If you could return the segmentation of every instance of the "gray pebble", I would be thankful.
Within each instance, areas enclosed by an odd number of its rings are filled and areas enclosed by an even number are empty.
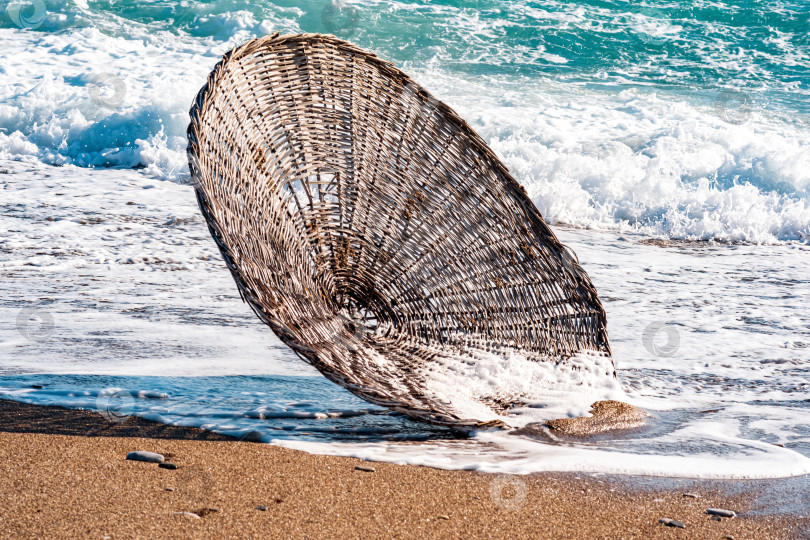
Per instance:
[[[675,520],[667,518],[663,518],[659,519],[659,523],[661,523],[667,526],[680,528],[685,529],[686,525],[682,522]]]
[[[259,505],[255,507],[256,510],[265,511],[267,511],[267,507],[263,505]]]
[[[172,487],[167,487],[166,486],[165,491],[173,492],[174,490],[174,488]]]
[[[715,508],[708,508],[706,512],[711,515],[716,515],[716,516],[732,518],[736,516],[736,512],[730,510]]]
[[[367,472],[375,472],[375,468],[373,467],[365,466],[361,466],[359,465],[355,467],[355,471],[356,470]]]
[[[128,453],[126,457],[127,460],[131,460],[152,463],[160,463],[164,462],[164,456],[160,454],[152,452],[142,451],[134,451]]]
[[[179,467],[175,464],[170,462],[162,462],[164,463],[160,463],[157,465],[161,468],[172,470],[175,470]]]

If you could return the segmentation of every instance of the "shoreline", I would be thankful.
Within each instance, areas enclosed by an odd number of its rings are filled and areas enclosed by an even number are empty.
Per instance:
[[[309,454],[272,445],[248,442],[195,428],[169,426],[133,417],[116,424],[94,412],[0,400],[0,537],[118,538],[271,537],[415,537],[648,538],[802,538],[810,536],[806,491],[789,479],[774,481],[708,481],[643,477],[618,477],[570,473],[538,473],[522,476],[498,475],[473,471],[454,471]],[[128,452],[136,450],[159,452],[178,465],[177,471],[160,468],[155,464],[125,460]],[[706,512],[707,507],[735,510],[739,516],[715,521]],[[660,524],[662,517],[681,521],[686,529]]]

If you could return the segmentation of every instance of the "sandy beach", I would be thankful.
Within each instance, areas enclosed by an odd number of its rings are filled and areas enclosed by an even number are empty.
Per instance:
[[[710,482],[654,489],[634,479],[556,473],[512,476],[367,462],[356,459],[313,455],[269,445],[239,441],[202,430],[167,426],[133,418],[115,424],[97,413],[0,401],[0,537],[5,538],[370,538],[676,538],[793,539],[807,534],[808,519],[797,515],[780,515],[777,508],[752,510],[758,485],[751,482],[751,490],[725,490]],[[179,467],[172,471],[156,464],[126,460],[127,453],[137,450],[157,452]],[[733,509],[739,516],[716,521],[705,512],[709,508]],[[659,524],[661,517],[681,521],[686,529]]]

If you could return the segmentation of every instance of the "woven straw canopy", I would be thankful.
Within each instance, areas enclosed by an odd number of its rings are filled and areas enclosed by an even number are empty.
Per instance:
[[[390,407],[421,420],[446,425],[483,425],[485,418],[469,417],[431,381],[457,366],[474,366],[484,354],[489,359],[517,354],[532,361],[558,364],[584,350],[610,357],[605,314],[587,274],[554,235],[524,191],[481,138],[452,109],[437,100],[390,63],[333,36],[314,34],[280,36],[275,34],[231,50],[213,70],[190,110],[188,157],[200,208],[244,299],[287,345],[331,380],[372,403]],[[475,397],[493,411],[502,411],[522,398],[506,388]]]

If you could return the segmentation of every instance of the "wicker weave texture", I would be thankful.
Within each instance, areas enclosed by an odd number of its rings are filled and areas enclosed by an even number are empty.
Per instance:
[[[560,363],[581,350],[610,355],[605,314],[590,279],[571,253],[559,242],[525,192],[481,138],[452,109],[437,100],[390,63],[333,36],[316,34],[273,35],[231,50],[214,69],[192,105],[188,134],[190,167],[200,208],[244,299],[286,344],[330,379],[372,403],[394,408],[421,420],[448,425],[476,425],[482,419],[465,417],[452,403],[429,388],[432,369],[459,362],[474,363],[478,353],[519,354],[534,361]],[[507,393],[479,397],[495,410],[507,407],[521,398]]]

